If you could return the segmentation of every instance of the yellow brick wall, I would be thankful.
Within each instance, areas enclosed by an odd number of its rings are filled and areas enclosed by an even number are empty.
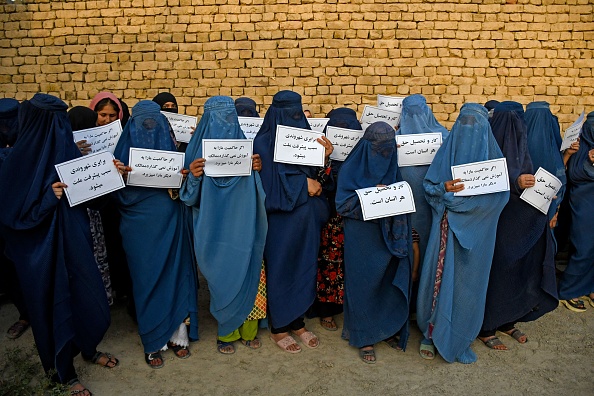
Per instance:
[[[377,94],[404,95],[419,93],[425,95],[438,119],[450,128],[462,103],[510,99],[526,104],[534,100],[547,100],[565,127],[583,110],[594,111],[594,0],[399,0],[110,0],[88,1],[10,0],[16,4],[0,5],[0,96],[28,99],[37,91],[58,95],[70,105],[86,105],[94,94],[102,90],[112,91],[131,105],[167,89],[179,98],[182,113],[198,115],[206,99],[212,95],[250,96],[266,110],[275,93],[282,89],[292,89],[302,94],[304,104],[320,117],[334,107],[346,105],[361,112],[365,104],[375,104]]]

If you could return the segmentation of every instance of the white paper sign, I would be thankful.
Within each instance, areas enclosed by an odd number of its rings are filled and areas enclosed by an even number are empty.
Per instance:
[[[412,191],[410,185],[406,182],[400,182],[382,187],[373,187],[356,190],[362,209],[364,220],[368,220],[387,217],[414,212],[416,211]]]
[[[254,139],[259,131],[264,119],[256,117],[238,117],[239,123],[242,130],[247,139]]]
[[[77,142],[85,139],[91,146],[91,154],[103,151],[108,151],[113,154],[118,141],[122,132],[122,127],[119,119],[107,125],[77,131],[73,131],[74,141]]]
[[[250,176],[252,169],[253,140],[243,139],[232,140],[230,139],[203,139],[202,144],[202,157],[206,159],[204,170],[205,175],[211,177],[244,176]]]
[[[324,130],[329,120],[329,118],[307,118],[307,120],[310,126],[313,131],[322,132],[324,132]]]
[[[183,178],[181,172],[184,162],[185,155],[182,153],[160,150],[155,150],[135,148],[131,147],[129,155],[129,166],[133,169],[128,174],[127,184],[136,186],[162,188],[180,188]]]
[[[114,158],[112,154],[108,151],[102,151],[102,152],[91,154],[59,164],[55,165],[56,170],[61,182],[66,184],[68,187],[64,189],[66,196],[71,207],[81,203],[125,187],[124,181],[113,162]]]
[[[442,137],[441,133],[428,133],[424,134],[396,135],[396,141],[398,146],[397,150],[398,166],[406,167],[407,166],[428,165],[432,162],[435,155],[442,143]]]
[[[336,127],[332,126],[328,126],[326,133],[326,136],[333,145],[334,149],[330,157],[331,159],[343,162],[363,135],[365,131],[359,130],[354,130]]]
[[[395,128],[399,125],[400,117],[400,113],[373,106],[365,105],[365,107],[361,118],[361,122],[363,130],[366,130],[368,126],[378,121],[382,121],[387,123]]]
[[[551,203],[562,185],[562,182],[556,177],[541,167],[540,166],[534,176],[536,180],[534,187],[526,188],[521,195],[520,198],[528,203],[543,213],[547,214]]]
[[[274,161],[276,162],[312,166],[323,166],[325,150],[323,146],[316,140],[324,135],[319,132],[304,129],[278,125],[277,127],[274,154]]]
[[[573,142],[577,141],[578,138],[581,132],[582,127],[585,120],[585,112],[583,111],[576,121],[565,131],[561,147],[560,146],[560,151],[563,151],[570,147]]]
[[[454,193],[455,196],[467,196],[487,194],[503,191],[509,191],[509,181],[507,167],[505,158],[491,160],[478,162],[455,166],[451,166],[452,175],[453,179],[461,179],[464,186],[464,190]]]
[[[163,111],[161,112],[168,120],[174,132],[176,140],[180,142],[188,143],[197,125],[197,117]]]
[[[402,109],[402,104],[405,97],[394,97],[382,95],[378,95],[377,102],[377,107],[385,109],[396,112],[401,113]]]

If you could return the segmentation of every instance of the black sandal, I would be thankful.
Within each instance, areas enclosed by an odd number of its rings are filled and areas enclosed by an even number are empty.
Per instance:
[[[83,386],[83,389],[79,390],[75,390],[69,389],[69,394],[72,396],[80,395],[85,396],[92,396],[92,393],[87,388]],[[70,388],[78,384],[83,385],[79,382],[78,378],[71,379],[73,380],[68,381],[66,385]]]
[[[163,367],[164,367],[164,360],[159,350],[158,352],[149,353],[145,353],[145,361],[151,368],[155,369],[159,369]],[[156,359],[160,359],[162,363],[158,365],[152,365],[151,362]]]
[[[175,344],[171,342],[167,343],[168,348],[172,350],[177,358],[181,359],[185,359],[191,356],[191,352],[189,351],[188,347]],[[187,351],[187,354],[183,355],[178,354],[181,351]]]
[[[94,356],[90,359],[84,359],[90,361],[94,364],[96,364],[102,366],[102,367],[111,369],[117,367],[119,364],[119,360],[113,356],[109,353],[105,353],[103,352],[97,351]],[[103,358],[101,357],[104,357],[108,359],[104,364],[99,363],[99,359]]]

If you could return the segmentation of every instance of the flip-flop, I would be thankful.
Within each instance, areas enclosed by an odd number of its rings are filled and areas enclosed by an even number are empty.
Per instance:
[[[190,357],[191,356],[191,352],[189,350],[187,346],[183,346],[175,344],[171,342],[167,343],[168,348],[172,350],[177,358],[182,359],[186,359]],[[187,351],[187,354],[183,355],[179,353],[182,351]]]
[[[508,350],[504,343],[496,336],[492,336],[487,339],[483,340],[479,338],[488,348],[499,351],[506,351]],[[504,349],[498,349],[494,347],[496,346],[500,346],[502,345],[506,348]]]
[[[359,349],[359,356],[362,361],[367,364],[374,364],[376,363],[376,359],[375,350],[373,349],[367,350]],[[373,359],[371,360],[367,359],[367,357],[373,357]]]
[[[436,352],[435,351],[435,346],[432,344],[425,344],[421,343],[419,352],[421,357],[426,360],[433,360],[435,357]],[[429,355],[423,353],[424,351],[432,353],[430,357]]]
[[[582,297],[587,301],[588,301],[589,305],[594,308],[594,299],[589,296],[590,295],[586,295]]]
[[[337,325],[333,318],[329,319],[329,320],[325,318],[320,318],[320,324],[323,329],[330,331],[337,331],[338,329]]]
[[[233,342],[226,342],[219,340],[217,340],[217,349],[219,353],[226,355],[234,354],[235,352],[235,348]],[[224,349],[228,347],[232,347],[232,351],[225,351]]]
[[[567,300],[560,300],[560,303],[564,305],[565,307],[574,312],[585,312],[586,308],[583,301],[579,299],[571,299]]]
[[[293,334],[297,336],[298,336],[305,345],[307,347],[311,349],[317,348],[319,345],[319,339],[313,332],[309,331],[306,331],[298,335],[294,331]],[[313,339],[316,339],[316,342],[314,346],[312,346],[308,343]]]
[[[114,368],[119,365],[119,360],[113,356],[109,353],[105,353],[103,352],[97,351],[93,357],[89,360],[94,364],[96,364],[102,366],[102,367],[111,369]],[[98,361],[103,357],[109,359],[103,364]]]
[[[525,333],[516,328],[515,327],[511,333],[509,333],[504,331],[502,333],[509,336],[513,338],[521,344],[524,344],[529,341]],[[522,337],[526,337],[524,342],[520,341],[520,337],[521,339]]]
[[[145,353],[145,362],[153,369],[159,369],[163,367],[164,367],[164,363],[165,361],[162,356],[159,350],[158,352],[150,353]],[[152,365],[151,362],[156,359],[160,359],[162,363],[158,365]]]
[[[28,322],[24,322],[20,320],[16,322],[7,330],[6,337],[10,339],[16,339],[23,335],[25,332],[30,326]]]
[[[261,348],[262,344],[260,340],[256,337],[252,340],[248,340],[240,339],[240,342],[247,347],[253,350],[255,350]],[[255,341],[258,341],[259,344],[256,344]]]
[[[280,348],[286,352],[293,354],[295,354],[301,352],[301,349],[293,337],[289,335],[278,341],[274,340],[270,335],[270,339]],[[296,350],[291,350],[287,349],[290,345],[295,345],[299,348]]]

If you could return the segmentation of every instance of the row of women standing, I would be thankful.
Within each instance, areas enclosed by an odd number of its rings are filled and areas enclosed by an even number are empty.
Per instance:
[[[121,239],[130,270],[140,332],[147,364],[156,369],[165,363],[160,352],[169,346],[178,358],[189,358],[188,341],[197,338],[195,259],[207,280],[211,294],[211,311],[219,323],[217,346],[220,353],[234,353],[236,340],[255,350],[262,344],[256,337],[258,320],[269,314],[272,340],[285,352],[298,353],[301,345],[313,349],[320,344],[317,336],[306,329],[303,318],[318,296],[318,308],[338,300],[327,295],[344,296],[345,323],[343,333],[367,364],[375,362],[374,344],[384,340],[398,350],[406,347],[413,292],[413,273],[419,272],[417,321],[424,335],[421,357],[434,358],[436,348],[447,361],[473,362],[476,358],[469,346],[480,331],[487,346],[502,349],[494,334],[498,328],[524,343],[528,338],[515,327],[515,321],[532,320],[555,308],[557,299],[552,259],[554,252],[547,218],[517,198],[522,190],[534,183],[532,157],[548,158],[541,147],[535,156],[528,145],[522,106],[509,101],[496,105],[491,122],[483,105],[465,104],[450,134],[437,123],[423,97],[415,94],[404,100],[401,125],[397,132],[384,122],[371,125],[343,164],[328,161],[333,145],[325,138],[319,141],[326,149],[326,166],[319,168],[283,164],[272,161],[277,124],[309,129],[298,93],[283,90],[275,96],[254,143],[254,171],[250,177],[211,178],[204,175],[201,148],[203,138],[230,139],[244,138],[236,117],[256,110],[252,100],[238,100],[237,107],[229,97],[213,97],[206,102],[204,114],[186,151],[187,177],[180,191],[129,186],[109,197],[121,216]],[[78,157],[86,147],[74,145],[64,103],[55,97],[39,94],[20,105],[17,141],[0,169],[1,205],[0,222],[7,245],[6,254],[17,265],[19,280],[26,287],[32,327],[45,369],[56,368],[59,382],[70,382],[75,391],[87,392],[76,380],[71,358],[76,351],[111,368],[118,361],[94,351],[109,323],[106,293],[97,270],[87,212],[60,199],[62,189],[52,165]],[[175,98],[162,104],[142,100],[134,107],[115,151],[118,169],[126,175],[129,147],[179,151],[168,122],[159,112],[175,102]],[[418,213],[364,222],[355,189],[390,184],[402,179],[412,184]],[[504,157],[508,160],[511,192],[469,197],[453,196],[464,187],[451,178],[450,166]],[[398,168],[394,135],[440,131],[445,139],[431,167]],[[592,138],[589,116],[578,153],[569,160],[584,173],[582,184],[591,184]],[[93,106],[100,118],[121,118],[122,104],[114,97],[106,95]],[[338,108],[329,114],[329,125],[359,129],[354,110]],[[335,294],[326,288],[344,258],[345,286],[334,282]],[[421,270],[414,268],[412,228],[419,232]],[[333,310],[326,307],[319,314],[331,330]],[[551,115],[547,105],[530,104],[526,117],[533,110]],[[557,141],[553,135],[534,139],[549,146]],[[578,251],[589,248],[581,239],[574,242]],[[536,163],[557,175],[563,170]]]

